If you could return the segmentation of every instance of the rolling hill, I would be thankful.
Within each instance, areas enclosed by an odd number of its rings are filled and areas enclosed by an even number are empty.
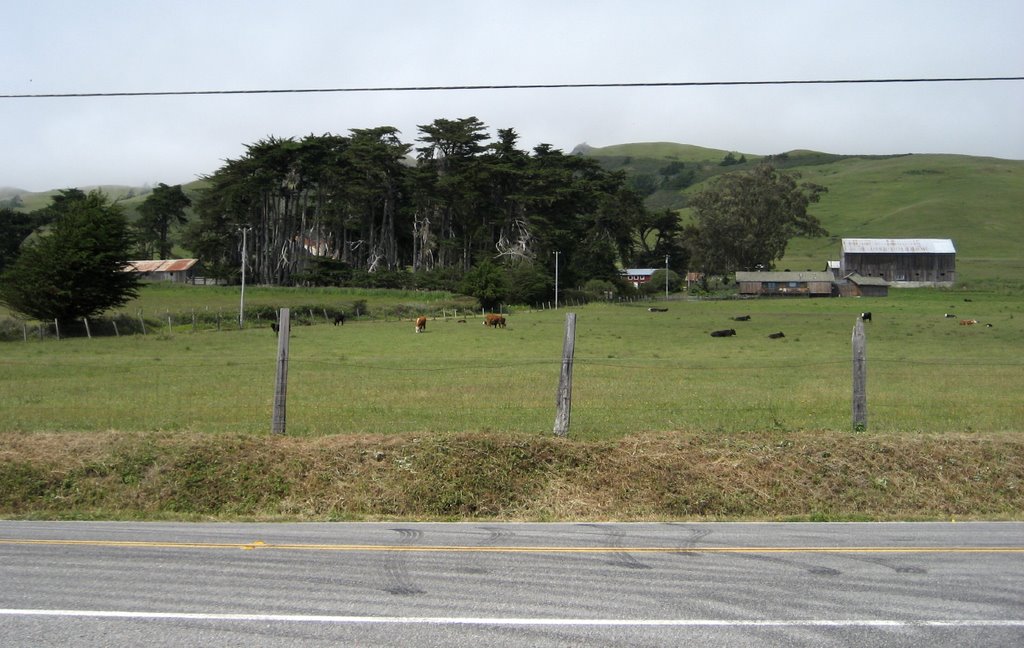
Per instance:
[[[803,180],[826,186],[829,190],[812,209],[832,236],[826,238],[793,240],[779,268],[822,270],[827,259],[838,259],[842,238],[951,238],[958,250],[958,270],[963,283],[1021,283],[1024,279],[1024,161],[945,154],[913,154],[886,156],[853,156],[798,150],[769,157],[776,167],[801,174]],[[748,168],[764,158],[733,152],[734,158],[746,158],[746,164],[720,165],[728,151],[665,143],[637,143],[598,148],[580,147],[576,152],[597,159],[605,168],[621,170],[639,180],[638,189],[657,187],[646,196],[649,207],[675,209],[686,218],[686,195],[699,190],[703,184],[719,174]],[[692,172],[692,183],[680,188],[663,188],[673,177],[665,171]]]

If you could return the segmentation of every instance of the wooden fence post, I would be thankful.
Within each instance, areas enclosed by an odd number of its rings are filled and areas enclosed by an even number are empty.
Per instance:
[[[867,427],[867,403],[866,384],[867,380],[866,351],[866,339],[863,321],[858,317],[854,327],[852,337],[853,372],[852,422],[854,431],[864,431]]]
[[[272,434],[285,435],[286,425],[286,409],[288,360],[290,329],[290,308],[281,308],[279,318],[277,367],[272,419]]]
[[[558,436],[567,436],[570,424],[571,410],[572,374],[574,352],[576,313],[567,313],[565,335],[563,345],[562,364],[556,402],[557,407],[554,428],[554,434]]]
[[[91,339],[91,333],[87,317],[83,317],[82,319],[84,324],[88,339]]]

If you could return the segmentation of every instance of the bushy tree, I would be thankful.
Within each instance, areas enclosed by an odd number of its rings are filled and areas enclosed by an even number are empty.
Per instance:
[[[710,186],[689,200],[696,217],[696,240],[694,247],[701,269],[708,274],[722,274],[738,270],[752,271],[761,268],[771,268],[784,254],[788,243],[794,236],[821,236],[828,235],[819,220],[807,211],[809,205],[817,202],[827,188],[809,183],[798,184],[799,174],[779,172],[769,164],[763,163],[750,171],[724,174],[715,179]]]
[[[0,276],[0,301],[13,311],[34,319],[64,322],[97,315],[111,308],[122,306],[138,294],[138,274],[126,271],[132,241],[122,207],[111,203],[102,192],[95,191],[85,194],[73,189],[77,193],[63,192],[49,208],[55,219],[49,230],[24,244],[16,260]]]
[[[481,307],[486,310],[496,310],[503,302],[508,292],[508,285],[506,275],[503,269],[489,260],[484,260],[469,270],[463,278],[461,285],[461,292],[477,299]]]

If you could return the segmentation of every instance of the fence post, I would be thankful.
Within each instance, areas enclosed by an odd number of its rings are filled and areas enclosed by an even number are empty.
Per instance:
[[[286,427],[286,407],[288,360],[290,329],[290,308],[281,308],[279,318],[277,366],[271,430],[272,434],[284,435]]]
[[[866,353],[866,339],[863,321],[858,317],[853,330],[852,339],[853,367],[853,382],[852,419],[854,431],[864,431],[867,427],[867,403],[866,384],[867,380]]]
[[[91,333],[87,317],[82,317],[83,321],[87,335],[87,339],[91,339]]]
[[[562,437],[567,436],[570,424],[571,410],[572,374],[574,352],[576,313],[567,313],[560,377],[556,398],[556,417],[554,427],[554,434]]]
[[[54,319],[55,327],[56,337],[58,341],[61,339],[60,336],[59,321],[56,319]]]

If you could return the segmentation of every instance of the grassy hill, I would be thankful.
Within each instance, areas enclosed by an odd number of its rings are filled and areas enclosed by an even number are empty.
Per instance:
[[[958,249],[958,270],[963,283],[1020,284],[1024,276],[1024,161],[955,155],[847,156],[800,150],[773,156],[769,160],[779,168],[800,173],[804,180],[826,186],[829,190],[812,209],[832,236],[819,239],[798,239],[792,242],[779,268],[822,269],[827,259],[839,259],[841,238],[871,237],[888,238],[951,238]],[[585,149],[580,153],[597,158],[605,168],[622,170],[629,174],[655,175],[673,162],[681,162],[696,175],[692,184],[682,188],[655,191],[647,197],[649,207],[675,209],[686,217],[686,195],[699,190],[705,182],[722,173],[747,169],[762,158],[746,154],[747,163],[721,167],[726,151],[660,143],[649,143]]]

